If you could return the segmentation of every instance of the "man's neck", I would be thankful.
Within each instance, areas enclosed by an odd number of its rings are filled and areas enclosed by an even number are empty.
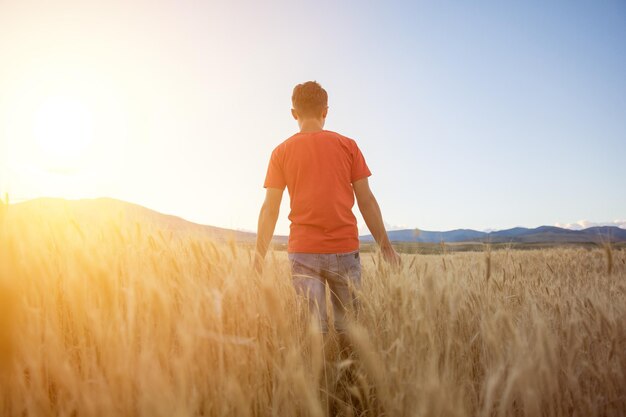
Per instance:
[[[302,133],[313,132],[318,132],[323,130],[324,124],[323,120],[311,119],[306,119],[308,120],[303,120],[301,124],[300,125],[300,132]]]

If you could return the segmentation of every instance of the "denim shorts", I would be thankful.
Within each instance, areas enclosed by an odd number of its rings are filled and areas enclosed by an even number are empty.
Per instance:
[[[307,300],[310,313],[318,320],[322,332],[327,332],[329,327],[327,311],[326,294],[326,285],[329,289],[332,305],[335,329],[339,332],[344,332],[347,320],[347,316],[356,310],[358,301],[357,294],[361,286],[361,267],[359,250],[353,252],[333,254],[298,253],[289,253],[288,257],[290,261],[293,281],[296,292]]]

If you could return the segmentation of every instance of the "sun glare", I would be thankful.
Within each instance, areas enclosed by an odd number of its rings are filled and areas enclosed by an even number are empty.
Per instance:
[[[93,117],[90,109],[78,100],[70,97],[56,96],[49,98],[42,103],[35,114],[34,129],[34,136],[42,154],[43,162],[50,169],[67,170],[76,168],[94,138]]]

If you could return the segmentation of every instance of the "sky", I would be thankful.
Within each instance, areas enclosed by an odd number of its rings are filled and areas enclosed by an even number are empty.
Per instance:
[[[242,230],[254,230],[265,192],[262,186],[271,150],[298,130],[290,114],[292,88],[298,83],[316,79],[329,93],[329,112],[325,127],[356,140],[373,174],[369,180],[389,228],[419,228],[423,230],[502,229],[518,226],[558,225],[575,228],[600,222],[626,226],[626,5],[623,1],[504,2],[288,1],[170,1],[36,2],[0,0],[0,191],[17,201],[45,196],[69,198],[114,197],[200,223]],[[288,234],[288,197],[286,192],[276,233]]]

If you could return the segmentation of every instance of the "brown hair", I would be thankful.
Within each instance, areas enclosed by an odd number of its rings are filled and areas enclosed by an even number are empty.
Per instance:
[[[318,117],[327,106],[328,100],[328,94],[317,81],[308,81],[306,82],[295,86],[292,95],[292,101],[293,107],[300,115],[308,117]]]

